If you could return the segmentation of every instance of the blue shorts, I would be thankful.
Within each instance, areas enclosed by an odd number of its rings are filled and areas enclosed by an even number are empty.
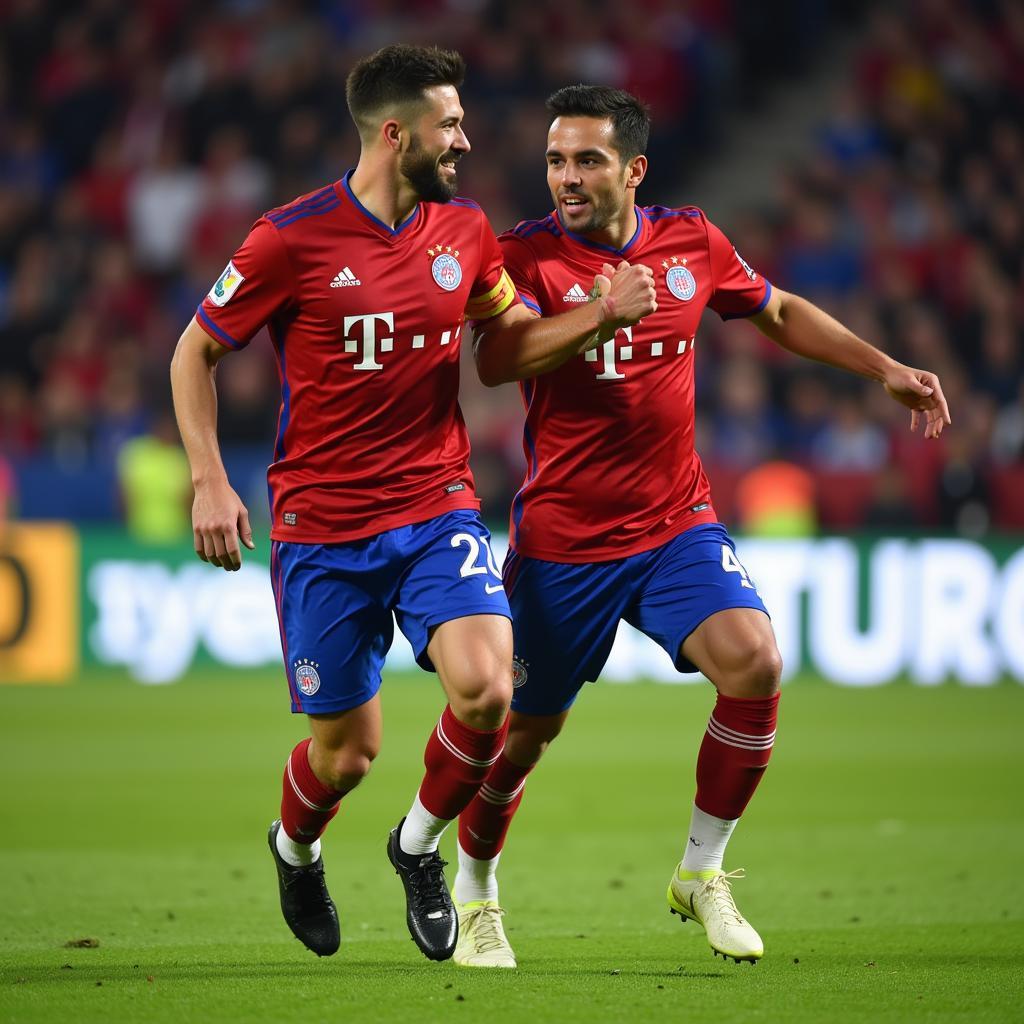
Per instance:
[[[527,558],[510,551],[504,566],[504,579],[513,617],[515,659],[513,709],[527,714],[552,715],[570,708],[584,682],[596,680],[609,656],[620,618],[635,626],[666,650],[681,673],[698,670],[681,653],[682,643],[698,625],[714,613],[728,608],[751,608],[768,612],[736,555],[734,545],[723,525],[712,523],[695,526],[655,549],[617,560],[582,564],[566,564]]]
[[[474,510],[457,510],[420,523],[399,527],[365,539],[332,545],[273,542],[271,554],[271,573],[293,711],[311,714],[338,712],[361,705],[373,697],[381,686],[381,671],[394,634],[393,614],[423,669],[434,671],[426,652],[432,628],[446,621],[475,614],[494,614],[510,617],[509,605],[489,545],[490,534]]]

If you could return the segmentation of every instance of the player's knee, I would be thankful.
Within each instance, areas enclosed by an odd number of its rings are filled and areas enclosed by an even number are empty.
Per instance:
[[[329,777],[321,780],[328,786],[338,792],[346,793],[353,789],[366,777],[377,754],[377,749],[369,745],[360,745],[351,748],[347,747],[332,751],[326,761],[325,772]]]
[[[475,678],[471,684],[467,683],[451,700],[453,710],[458,719],[473,728],[484,730],[496,729],[504,722],[511,701],[512,691],[511,672],[496,671]]]
[[[500,685],[490,686],[473,695],[462,698],[457,708],[453,701],[453,709],[460,720],[475,729],[490,730],[499,728],[505,720],[511,699],[511,683],[507,689]]]
[[[488,656],[477,659],[468,659],[458,677],[450,680],[450,702],[456,718],[473,728],[484,730],[497,729],[504,721],[510,705],[513,691],[511,665],[504,663],[497,658]]]
[[[754,697],[769,697],[775,694],[779,689],[783,665],[781,656],[774,641],[768,640],[751,647],[745,660],[744,670],[740,682],[741,696]]]

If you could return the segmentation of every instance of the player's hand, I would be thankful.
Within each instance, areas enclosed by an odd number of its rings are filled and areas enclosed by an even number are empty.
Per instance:
[[[910,430],[915,432],[920,422],[924,422],[924,438],[938,438],[945,425],[951,425],[951,419],[946,401],[937,374],[896,363],[886,375],[882,385],[890,396],[911,410]]]
[[[608,263],[603,264],[602,273],[595,276],[593,296],[602,307],[600,328],[597,337],[598,343],[608,340],[622,327],[632,326],[657,309],[656,290],[653,272],[644,265],[631,265],[625,260],[615,267]]]
[[[225,479],[196,486],[192,515],[195,552],[200,559],[230,571],[239,570],[242,561],[239,541],[252,551],[254,547],[247,509]]]

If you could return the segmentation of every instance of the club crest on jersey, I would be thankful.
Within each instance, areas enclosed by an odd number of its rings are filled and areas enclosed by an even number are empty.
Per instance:
[[[686,267],[686,258],[672,257],[671,260],[664,260],[662,266],[666,271],[666,285],[672,295],[681,301],[688,302],[696,295],[696,281],[691,271]]]
[[[238,271],[230,260],[225,269],[207,296],[213,304],[222,308],[230,299],[239,286],[244,282],[244,278]]]
[[[317,670],[318,663],[305,659],[299,659],[293,664],[295,684],[304,696],[312,696],[320,689],[321,681]]]
[[[427,255],[433,257],[431,272],[435,281],[439,286],[447,291],[454,291],[459,287],[462,281],[462,269],[458,259],[459,251],[451,246],[439,244],[427,249]]]

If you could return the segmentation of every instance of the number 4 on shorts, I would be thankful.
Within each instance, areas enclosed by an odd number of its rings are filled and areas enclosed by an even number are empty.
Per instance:
[[[738,560],[734,551],[726,544],[722,544],[722,568],[727,572],[735,572],[740,574],[741,585],[747,588],[754,589],[746,570]]]

